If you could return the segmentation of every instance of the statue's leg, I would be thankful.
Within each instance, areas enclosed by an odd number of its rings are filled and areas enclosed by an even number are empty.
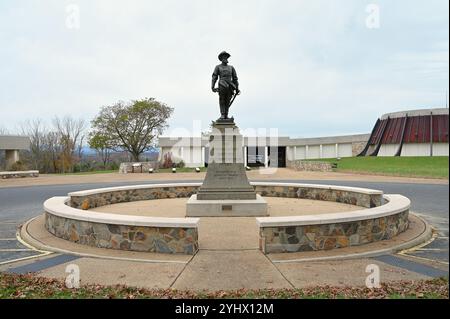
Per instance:
[[[226,91],[225,97],[225,101],[224,106],[225,104],[225,118],[228,118],[229,109],[231,100],[233,93],[233,91],[229,87]]]
[[[221,117],[222,119],[226,118],[225,113],[226,113],[225,108],[226,103],[225,96],[224,92],[219,92],[219,101]]]
[[[229,91],[230,91],[228,87],[226,87],[219,85],[220,108],[221,114],[221,118],[223,119],[227,119],[228,117],[228,109],[230,100],[229,97]]]
[[[220,114],[220,118],[223,119],[224,117],[225,109],[224,111],[223,93],[219,91],[219,98]]]

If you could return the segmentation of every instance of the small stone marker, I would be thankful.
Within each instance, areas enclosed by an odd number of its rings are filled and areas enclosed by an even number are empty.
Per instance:
[[[142,172],[142,164],[140,163],[135,163],[133,164],[132,165],[132,171],[134,174],[134,169],[139,167],[141,170],[141,174]]]

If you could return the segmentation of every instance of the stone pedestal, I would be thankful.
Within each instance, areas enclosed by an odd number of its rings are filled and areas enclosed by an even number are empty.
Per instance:
[[[233,120],[220,121],[213,122],[213,131],[210,136],[209,143],[209,161],[205,179],[197,194],[192,197],[188,202],[187,207],[188,216],[267,216],[267,204],[263,198],[258,197],[254,189],[250,184],[247,177],[244,165],[243,146],[243,138]],[[250,208],[253,203],[256,207]],[[226,203],[221,201],[232,201]],[[251,211],[251,215],[246,214]],[[227,210],[226,215],[223,213]]]
[[[261,196],[257,194],[256,199],[246,200],[198,200],[196,195],[192,195],[188,201],[186,215],[188,217],[235,217],[268,216],[267,207],[267,203]]]
[[[197,200],[244,200],[256,199],[256,194],[253,187],[250,184],[246,175],[243,158],[243,138],[234,122],[213,122],[213,130],[209,140],[209,161],[206,176],[204,181],[198,192]]]

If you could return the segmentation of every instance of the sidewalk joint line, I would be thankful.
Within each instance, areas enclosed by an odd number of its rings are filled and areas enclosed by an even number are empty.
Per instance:
[[[268,259],[268,256],[260,251],[261,254],[271,263],[280,274],[292,288],[292,289],[296,289],[296,288],[291,282],[280,270],[272,260],[271,261],[269,257]]]
[[[182,274],[193,259],[198,253],[201,250],[199,249],[198,249],[195,254],[191,256],[191,257],[185,264],[183,268],[175,278],[169,286],[169,288],[172,288],[175,283]]]

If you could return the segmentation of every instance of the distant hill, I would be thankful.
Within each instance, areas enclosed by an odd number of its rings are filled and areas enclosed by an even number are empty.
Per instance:
[[[146,152],[145,152],[141,155],[144,157],[152,158],[158,155],[159,153],[158,149],[153,147],[154,148],[152,148]],[[90,156],[94,156],[96,155],[96,151],[88,146],[84,146],[83,145],[82,150],[83,155]],[[112,152],[115,153],[121,153],[119,152]]]

